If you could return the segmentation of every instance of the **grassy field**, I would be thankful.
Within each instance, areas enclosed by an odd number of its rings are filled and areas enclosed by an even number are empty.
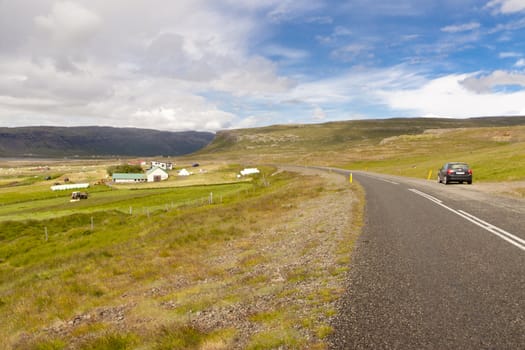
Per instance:
[[[240,166],[208,166],[206,186],[201,179],[173,179],[160,188],[144,186],[96,186],[89,189],[90,199],[71,203],[68,194],[49,191],[49,180],[27,181],[27,168],[20,168],[17,175],[10,174],[0,192],[0,337],[8,349],[228,349],[239,342],[241,328],[220,326],[196,325],[197,315],[210,310],[247,307],[247,311],[239,312],[240,322],[258,330],[251,335],[244,335],[242,348],[269,349],[278,346],[324,348],[322,340],[330,331],[330,326],[322,320],[334,314],[333,309],[325,310],[319,306],[319,300],[334,302],[341,290],[333,286],[331,280],[343,280],[351,247],[347,235],[345,248],[334,248],[334,268],[324,271],[325,261],[319,261],[320,267],[303,270],[295,267],[296,260],[316,246],[301,241],[305,246],[293,253],[282,251],[281,239],[287,239],[288,232],[262,233],[280,221],[289,228],[295,226],[287,217],[303,202],[331,192],[318,178],[277,171],[272,167],[260,167],[263,174],[233,183]],[[69,176],[82,180],[99,178],[104,166],[100,165],[96,175],[83,173],[75,167],[63,169],[62,177]],[[269,283],[275,270],[286,258],[290,267],[282,281]],[[272,300],[272,306],[261,306],[254,297]],[[278,248],[265,252],[266,245],[277,244]],[[310,286],[306,292],[298,288],[300,284]],[[325,231],[313,231],[324,236]]]

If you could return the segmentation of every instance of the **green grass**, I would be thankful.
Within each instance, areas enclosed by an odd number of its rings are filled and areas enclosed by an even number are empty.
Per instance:
[[[96,338],[96,339],[85,344],[81,345],[80,349],[85,350],[122,350],[133,349],[135,344],[137,343],[137,336],[130,334],[109,334]]]
[[[266,350],[282,348],[291,349],[302,349],[304,346],[304,341],[297,331],[292,330],[294,329],[279,330],[273,329],[273,330],[261,332],[253,336],[248,345],[246,349],[253,350]]]
[[[302,187],[305,183],[285,172],[271,178],[271,185],[259,178],[250,183],[188,188],[137,191],[123,190],[99,193],[103,195],[113,193],[149,193],[149,197],[167,198],[174,201],[174,209],[152,211],[147,215],[142,212],[131,215],[117,210],[100,210],[101,203],[85,207],[86,212],[47,218],[36,215],[40,220],[0,221],[0,313],[11,317],[1,319],[0,337],[22,348],[61,349],[70,342],[68,336],[52,339],[38,335],[41,328],[106,305],[119,304],[123,294],[138,287],[167,279],[184,271],[190,280],[199,281],[215,276],[223,283],[229,284],[226,272],[211,266],[203,266],[200,259],[213,245],[223,246],[237,239],[264,222],[289,209],[280,207],[279,203],[303,196],[318,195]],[[266,288],[267,277],[262,280],[252,281],[243,288],[221,291],[224,286],[212,284],[166,295],[165,300],[176,300],[180,303],[168,314],[159,313],[157,307],[140,307],[148,318],[161,316],[166,318],[141,330],[132,330],[128,333],[113,332],[110,325],[74,329],[75,335],[90,334],[90,341],[82,343],[82,349],[127,349],[143,344],[150,348],[191,348],[196,344],[218,344],[226,349],[232,341],[233,333],[202,332],[186,324],[188,314],[222,304],[227,304],[252,296],[251,288]],[[222,203],[190,205],[179,205],[202,194],[209,193],[210,188],[217,191],[227,188]],[[265,256],[255,251],[247,251],[240,259],[242,268],[249,270],[266,261]],[[156,199],[145,196],[134,197],[135,203],[154,206]],[[29,343],[16,343],[21,331],[35,335]],[[182,328],[170,328],[174,321]],[[95,224],[92,231],[90,225],[92,216]],[[47,241],[44,234],[46,227],[48,232]],[[124,196],[121,200],[132,200]]]
[[[170,188],[160,188],[137,190],[124,189],[116,190],[105,189],[98,191],[90,191],[89,199],[76,202],[69,202],[70,192],[59,194],[50,191],[41,193],[38,201],[28,194],[24,196],[16,194],[16,203],[0,205],[0,220],[15,220],[32,218],[37,219],[43,219],[79,213],[89,213],[99,211],[107,211],[116,210],[129,213],[131,207],[132,213],[159,210],[167,208],[171,209],[175,206],[190,205],[199,201],[207,201],[213,192],[214,201],[228,201],[231,196],[251,188],[251,183],[234,183],[232,184]],[[3,196],[11,198],[7,193]]]
[[[426,178],[431,170],[433,180],[437,170],[445,163],[451,161],[463,161],[469,163],[473,169],[475,181],[516,181],[525,179],[525,127],[514,127],[512,131],[516,136],[516,140],[504,142],[494,140],[495,135],[510,132],[507,128],[481,129],[466,130],[462,129],[450,131],[438,136],[428,135],[421,135],[417,137],[400,137],[384,145],[371,147],[361,150],[365,155],[359,160],[345,164],[345,168],[351,169],[376,171],[390,174],[420,178]]]

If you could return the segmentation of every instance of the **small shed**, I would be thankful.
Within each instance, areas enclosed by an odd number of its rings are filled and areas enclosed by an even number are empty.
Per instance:
[[[168,179],[169,175],[165,170],[159,167],[155,167],[147,171],[146,175],[148,183],[149,182],[156,182],[163,181],[167,179]]]
[[[118,183],[126,183],[145,182],[146,178],[145,174],[139,173],[113,173],[112,178],[113,182]]]
[[[185,169],[181,169],[178,173],[178,176],[188,176],[192,174]]]
[[[245,169],[240,171],[240,174],[243,176],[254,174],[256,174],[260,173],[259,169],[255,168],[245,168]]]

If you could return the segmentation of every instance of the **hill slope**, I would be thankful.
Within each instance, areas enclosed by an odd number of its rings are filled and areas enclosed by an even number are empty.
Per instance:
[[[508,181],[525,180],[525,117],[492,117],[491,118],[453,119],[406,118],[378,120],[368,120],[337,122],[309,125],[280,125],[260,128],[220,131],[212,143],[198,153],[200,157],[219,158],[228,158],[247,165],[271,163],[332,166],[365,170],[416,177],[428,177],[430,170],[434,171],[448,161],[466,161],[476,168],[476,180],[499,180]]]
[[[37,127],[0,128],[0,157],[46,157],[85,156],[176,156],[195,152],[208,144],[216,136],[212,133],[204,132],[171,132],[143,129],[103,127],[54,127],[40,126]]]
[[[243,152],[261,152],[274,154],[286,151],[303,153],[346,149],[350,146],[354,147],[374,145],[387,138],[403,135],[414,135],[421,134],[430,129],[444,129],[502,127],[525,125],[525,117],[488,117],[484,118],[458,119],[432,118],[403,118],[347,121],[318,124],[294,125],[280,125],[258,128],[230,130],[218,132],[214,141],[201,152],[212,154],[216,153],[223,154]]]

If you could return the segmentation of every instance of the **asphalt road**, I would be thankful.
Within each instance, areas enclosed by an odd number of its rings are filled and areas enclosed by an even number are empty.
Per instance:
[[[366,192],[365,224],[354,253],[346,294],[341,300],[339,314],[334,324],[335,332],[329,340],[331,349],[525,349],[525,201],[502,198],[476,191],[475,185],[443,185],[433,181],[412,180],[353,172],[353,179],[361,184]]]

